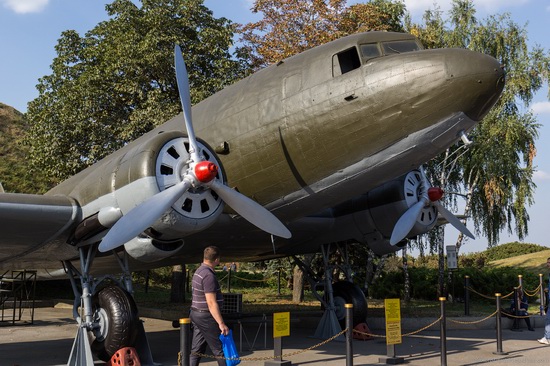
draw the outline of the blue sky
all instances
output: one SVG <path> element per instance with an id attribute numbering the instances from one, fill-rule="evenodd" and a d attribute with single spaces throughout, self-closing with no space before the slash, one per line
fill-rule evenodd
<path id="1" fill-rule="evenodd" d="M 27 103 L 38 96 L 36 86 L 39 78 L 51 73 L 50 65 L 56 54 L 54 48 L 63 30 L 74 29 L 82 35 L 108 16 L 103 7 L 111 1 L 100 0 L 0 0 L 0 44 L 3 50 L 0 60 L 0 102 L 10 105 L 23 112 L 27 111 Z M 550 246 L 550 226 L 548 220 L 546 204 L 550 203 L 550 103 L 547 98 L 548 89 L 546 85 L 537 95 L 531 107 L 535 113 L 541 126 L 537 147 L 538 153 L 535 161 L 538 169 L 535 178 L 537 188 L 534 205 L 529 208 L 530 217 L 529 236 L 523 241 Z M 550 51 L 550 37 L 548 37 L 548 19 L 550 19 L 550 0 L 474 0 L 478 18 L 483 19 L 489 14 L 509 12 L 516 23 L 527 26 L 530 45 L 537 44 Z M 258 19 L 258 16 L 251 13 L 252 0 L 205 0 L 206 6 L 213 10 L 215 17 L 225 17 L 239 23 L 244 23 Z M 417 21 L 422 16 L 423 12 L 437 2 L 444 11 L 450 8 L 451 0 L 405 0 L 408 9 Z M 486 240 L 480 238 L 470 241 L 463 247 L 462 252 L 480 251 L 486 249 Z M 446 231 L 446 244 L 454 244 L 458 233 L 450 226 Z M 509 236 L 505 231 L 501 236 L 500 244 L 516 239 L 515 235 Z"/>

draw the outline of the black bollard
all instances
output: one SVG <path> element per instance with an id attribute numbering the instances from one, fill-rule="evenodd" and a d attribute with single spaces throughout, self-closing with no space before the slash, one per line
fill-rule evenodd
<path id="1" fill-rule="evenodd" d="M 353 366 L 353 304 L 345 304 L 346 314 L 346 329 L 347 327 L 346 336 L 346 366 Z"/>
<path id="2" fill-rule="evenodd" d="M 180 362 L 178 362 L 178 365 L 185 366 L 190 366 L 190 354 L 191 332 L 191 323 L 190 318 L 182 318 L 179 320 L 180 326 Z"/>
<path id="3" fill-rule="evenodd" d="M 444 297 L 440 297 L 439 299 L 441 306 L 441 319 L 440 324 L 441 352 L 441 366 L 446 366 L 447 364 L 446 351 L 446 317 L 445 304 L 446 298 Z"/>
<path id="4" fill-rule="evenodd" d="M 470 314 L 470 305 L 469 286 L 470 288 L 469 280 L 469 276 L 466 275 L 464 278 L 464 311 L 466 316 L 469 316 Z"/>
<path id="5" fill-rule="evenodd" d="M 492 353 L 499 355 L 506 355 L 509 353 L 503 352 L 502 343 L 502 337 L 501 316 L 501 296 L 500 292 L 495 294 L 496 298 L 496 305 L 497 309 L 496 316 L 497 347 L 497 351 Z"/>

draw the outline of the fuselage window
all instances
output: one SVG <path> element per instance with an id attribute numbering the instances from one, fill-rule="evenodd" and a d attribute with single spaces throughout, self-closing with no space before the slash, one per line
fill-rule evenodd
<path id="1" fill-rule="evenodd" d="M 354 46 L 333 56 L 333 76 L 336 76 L 344 74 L 360 67 L 361 64 L 357 50 Z"/>
<path id="2" fill-rule="evenodd" d="M 360 45 L 360 49 L 361 53 L 362 56 L 365 61 L 369 59 L 374 58 L 381 56 L 381 53 L 379 47 L 377 43 L 373 43 L 371 44 L 364 44 Z"/>
<path id="3" fill-rule="evenodd" d="M 382 42 L 382 47 L 385 55 L 415 51 L 421 50 L 419 46 L 414 40 L 402 40 L 400 41 L 396 41 Z"/>

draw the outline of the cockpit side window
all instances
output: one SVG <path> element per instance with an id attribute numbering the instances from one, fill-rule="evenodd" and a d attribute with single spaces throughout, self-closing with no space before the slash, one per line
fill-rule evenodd
<path id="1" fill-rule="evenodd" d="M 360 67 L 361 63 L 359 57 L 356 47 L 353 47 L 336 54 L 333 57 L 333 76 L 335 77 L 344 74 Z"/>
<path id="2" fill-rule="evenodd" d="M 399 40 L 401 41 L 396 41 L 382 42 L 382 46 L 384 54 L 386 55 L 402 53 L 406 52 L 417 51 L 421 49 L 415 40 Z"/>

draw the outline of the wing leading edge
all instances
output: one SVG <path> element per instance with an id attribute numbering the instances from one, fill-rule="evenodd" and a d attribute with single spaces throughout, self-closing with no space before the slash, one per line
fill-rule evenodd
<path id="1" fill-rule="evenodd" d="M 49 196 L 22 194 L 10 194 L 0 193 L 0 268 L 9 268 L 12 261 L 35 252 L 43 246 L 57 239 L 65 241 L 73 225 L 79 221 L 81 213 L 79 205 L 73 200 L 66 196 Z"/>

